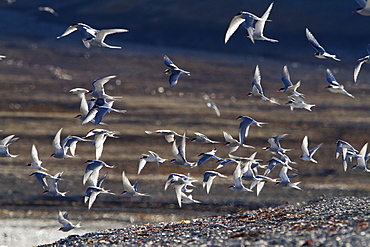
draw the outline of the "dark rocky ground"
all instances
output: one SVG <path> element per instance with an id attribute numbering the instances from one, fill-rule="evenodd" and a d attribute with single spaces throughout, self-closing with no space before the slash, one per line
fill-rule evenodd
<path id="1" fill-rule="evenodd" d="M 104 9 L 98 1 L 80 1 L 74 6 L 70 0 L 52 6 L 60 13 L 59 19 L 34 10 L 42 1 L 17 1 L 13 4 L 1 6 L 3 20 L 0 24 L 4 33 L 0 42 L 0 53 L 7 56 L 0 64 L 1 96 L 0 100 L 1 136 L 13 134 L 21 138 L 10 146 L 11 153 L 20 154 L 16 159 L 1 158 L 0 189 L 1 218 L 55 218 L 55 212 L 59 209 L 70 211 L 71 217 L 78 220 L 120 217 L 124 219 L 127 214 L 137 218 L 138 223 L 168 222 L 171 214 L 170 221 L 249 210 L 310 201 L 323 196 L 357 196 L 359 201 L 369 193 L 368 174 L 353 171 L 343 172 L 341 160 L 335 160 L 335 143 L 339 138 L 348 141 L 359 150 L 368 141 L 369 125 L 369 88 L 367 80 L 370 70 L 364 65 L 357 85 L 352 82 L 353 68 L 357 58 L 366 55 L 367 34 L 360 32 L 365 18 L 349 13 L 357 7 L 356 2 L 339 5 L 334 9 L 327 8 L 333 0 L 320 7 L 308 1 L 275 4 L 271 17 L 274 21 L 266 26 L 266 35 L 281 40 L 278 44 L 259 42 L 253 45 L 239 33 L 226 45 L 222 44 L 224 32 L 230 19 L 241 8 L 229 3 L 222 16 L 217 7 L 203 2 L 194 3 L 195 11 L 184 6 L 177 20 L 169 9 L 177 10 L 178 6 L 163 1 L 150 12 L 146 26 L 132 20 L 134 12 L 138 18 L 147 11 L 144 0 L 137 5 L 114 7 L 123 1 L 104 1 Z M 290 156 L 295 162 L 300 175 L 293 180 L 301 182 L 302 191 L 294 191 L 267 184 L 259 197 L 251 193 L 241 195 L 226 188 L 232 184 L 233 165 L 219 170 L 229 178 L 215 180 L 209 196 L 201 188 L 202 172 L 216 168 L 212 161 L 196 168 L 181 167 L 166 163 L 159 168 L 149 163 L 137 177 L 137 165 L 140 154 L 152 150 L 166 158 L 172 158 L 171 147 L 163 138 L 145 135 L 144 130 L 172 129 L 180 133 L 202 132 L 211 138 L 223 142 L 222 130 L 237 136 L 239 122 L 234 119 L 241 114 L 269 124 L 260 128 L 252 126 L 246 143 L 256 147 L 257 157 L 266 162 L 272 155 L 262 150 L 270 137 L 285 133 L 289 134 L 282 142 L 283 147 L 292 149 Z M 63 126 L 63 137 L 69 134 L 82 136 L 94 126 L 79 126 L 80 122 L 72 118 L 78 113 L 79 103 L 77 97 L 68 93 L 71 88 L 78 87 L 90 88 L 94 79 L 113 74 L 118 77 L 107 84 L 107 94 L 123 96 L 123 100 L 115 102 L 115 108 L 128 110 L 124 115 L 110 114 L 106 116 L 107 128 L 121 133 L 120 138 L 107 140 L 101 160 L 118 167 L 109 173 L 103 186 L 119 194 L 122 189 L 120 173 L 124 170 L 132 182 L 138 179 L 140 191 L 152 194 L 150 198 L 124 198 L 120 196 L 99 196 L 90 212 L 82 202 L 85 189 L 81 182 L 86 160 L 94 158 L 94 148 L 88 143 L 78 144 L 76 159 L 60 160 L 47 157 L 53 152 L 51 142 L 57 130 Z M 121 27 L 130 29 L 130 33 L 113 35 L 107 42 L 123 46 L 122 51 L 96 48 L 85 50 L 77 34 L 58 40 L 54 39 L 77 19 L 98 27 Z M 30 151 L 32 143 L 36 145 L 45 167 L 53 174 L 63 170 L 65 179 L 59 183 L 60 191 L 70 191 L 65 198 L 45 196 L 36 180 L 28 176 L 33 171 L 24 166 L 30 162 Z M 202 204 L 186 205 L 179 210 L 173 191 L 163 191 L 164 181 L 171 172 L 190 173 L 199 180 L 192 196 Z M 275 91 L 283 85 L 280 80 L 283 66 L 287 64 L 293 81 L 303 80 L 300 89 L 306 96 L 307 102 L 316 104 L 312 112 L 299 109 L 292 111 L 284 104 L 287 100 L 286 96 Z M 303 30 L 307 27 L 343 61 L 320 60 L 311 57 L 313 50 L 305 39 Z M 283 105 L 279 106 L 245 96 L 249 91 L 256 63 L 260 66 L 263 86 L 267 96 L 277 99 Z M 162 59 L 165 54 L 181 67 L 192 72 L 190 77 L 181 76 L 178 86 L 168 88 L 167 76 L 162 73 L 165 68 Z M 330 68 L 338 79 L 355 98 L 331 94 L 322 88 L 326 87 L 325 68 Z M 319 163 L 313 164 L 300 161 L 300 143 L 305 134 L 309 136 L 310 146 L 325 142 L 315 156 Z M 189 161 L 196 161 L 198 153 L 210 151 L 214 146 L 189 143 L 186 148 Z M 221 114 L 219 118 L 206 106 L 201 97 L 206 92 L 220 107 Z M 261 14 L 270 2 L 258 5 L 247 0 L 244 7 Z M 91 6 L 113 15 L 96 18 L 91 18 Z M 219 157 L 227 157 L 227 148 L 220 144 L 216 146 Z M 338 15 L 337 22 L 325 21 L 333 10 Z M 248 157 L 254 150 L 244 149 L 235 154 Z M 303 18 L 303 13 L 310 13 L 318 9 L 316 18 Z M 126 13 L 113 13 L 111 9 L 120 9 Z M 191 24 L 192 33 L 184 23 Z M 286 16 L 289 5 L 291 15 Z M 341 26 L 339 31 L 332 26 Z M 280 23 L 280 28 L 272 27 Z M 199 14 L 189 15 L 192 11 Z M 172 18 L 177 21 L 165 21 Z"/>

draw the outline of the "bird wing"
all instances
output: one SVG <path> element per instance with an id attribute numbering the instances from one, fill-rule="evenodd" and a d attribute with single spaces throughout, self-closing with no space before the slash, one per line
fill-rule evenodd
<path id="1" fill-rule="evenodd" d="M 233 18 L 230 23 L 225 36 L 224 42 L 225 44 L 227 43 L 229 39 L 237 29 L 240 25 L 242 23 L 246 20 L 244 19 L 237 15 L 238 16 L 233 17 Z M 253 33 L 252 31 L 252 35 L 253 37 Z"/>
<path id="2" fill-rule="evenodd" d="M 261 36 L 261 37 L 263 36 L 263 32 L 265 24 L 270 14 L 271 10 L 273 6 L 273 2 L 272 2 L 261 18 L 261 20 L 258 20 L 255 25 L 255 28 L 254 33 Z"/>
<path id="3" fill-rule="evenodd" d="M 110 75 L 112 76 L 108 76 L 97 79 L 96 80 L 92 82 L 92 86 L 96 92 L 100 95 L 104 95 L 105 93 L 104 89 L 104 85 L 110 80 L 116 77 L 116 75 Z"/>
<path id="4" fill-rule="evenodd" d="M 313 35 L 308 29 L 307 27 L 306 30 L 306 36 L 309 42 L 313 47 L 313 48 L 317 50 L 317 52 L 325 52 L 325 50 L 318 42 Z"/>
<path id="5" fill-rule="evenodd" d="M 141 170 L 144 168 L 147 161 L 143 158 L 140 158 L 138 168 L 138 174 L 140 174 Z"/>
<path id="6" fill-rule="evenodd" d="M 62 35 L 58 36 L 57 39 L 61 38 L 68 35 L 77 30 L 77 27 L 73 26 L 69 26 Z"/>
<path id="7" fill-rule="evenodd" d="M 330 70 L 331 69 L 327 68 L 326 73 L 326 79 L 329 84 L 333 86 L 337 86 L 339 87 L 340 85 L 336 80 L 334 76 Z"/>
<path id="8" fill-rule="evenodd" d="M 69 226 L 73 224 L 71 222 L 67 220 L 68 216 L 68 212 L 65 212 L 59 211 L 58 218 L 58 222 L 64 226 L 65 228 L 65 226 Z"/>
<path id="9" fill-rule="evenodd" d="M 357 80 L 361 67 L 363 64 L 364 63 L 370 58 L 370 55 L 368 55 L 363 58 L 358 59 L 358 60 L 355 65 L 354 72 L 354 82 L 357 82 Z"/>
<path id="10" fill-rule="evenodd" d="M 166 54 L 163 59 L 164 59 L 164 64 L 169 67 L 172 68 L 178 68 Z"/>
<path id="11" fill-rule="evenodd" d="M 281 79 L 283 83 L 285 88 L 287 88 L 293 85 L 291 81 L 290 76 L 287 65 L 286 64 L 283 68 L 283 72 L 282 77 Z"/>
<path id="12" fill-rule="evenodd" d="M 119 33 L 127 32 L 130 30 L 124 29 L 102 29 L 104 30 L 99 30 L 96 34 L 96 41 L 101 42 L 103 42 L 106 36 L 110 34 Z"/>
<path id="13" fill-rule="evenodd" d="M 309 155 L 312 157 L 315 153 L 322 145 L 324 143 L 322 143 L 318 145 L 309 151 Z"/>
<path id="14" fill-rule="evenodd" d="M 56 153 L 60 151 L 62 148 L 60 141 L 61 133 L 63 129 L 64 128 L 60 128 L 56 134 L 53 140 L 52 145 Z"/>
<path id="15" fill-rule="evenodd" d="M 124 170 L 122 173 L 122 180 L 123 186 L 125 191 L 129 192 L 133 192 L 134 194 L 135 190 L 134 188 L 131 184 L 129 180 L 126 176 Z"/>
<path id="16" fill-rule="evenodd" d="M 302 143 L 301 148 L 303 155 L 304 156 L 309 156 L 308 143 L 308 138 L 306 135 L 303 139 Z"/>
<path id="17" fill-rule="evenodd" d="M 31 150 L 31 157 L 32 163 L 37 164 L 41 163 L 40 162 L 39 158 L 38 157 L 38 153 L 35 145 L 33 143 Z"/>

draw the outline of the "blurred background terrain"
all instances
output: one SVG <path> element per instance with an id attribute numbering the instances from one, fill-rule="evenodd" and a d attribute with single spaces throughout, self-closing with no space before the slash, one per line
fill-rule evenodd
<path id="1" fill-rule="evenodd" d="M 260 41 L 252 44 L 241 27 L 224 45 L 224 35 L 232 17 L 242 9 L 261 16 L 271 1 L 177 1 L 173 0 L 147 1 L 13 1 L 9 0 L 0 2 L 0 54 L 8 56 L 0 62 L 1 97 L 0 101 L 1 137 L 13 134 L 21 138 L 10 146 L 10 153 L 20 155 L 16 158 L 1 158 L 0 189 L 0 219 L 4 226 L 0 245 L 23 243 L 22 236 L 34 235 L 34 244 L 50 242 L 69 234 L 55 231 L 60 227 L 56 219 L 58 210 L 67 210 L 73 222 L 82 221 L 83 227 L 76 234 L 107 228 L 113 228 L 149 222 L 178 220 L 200 216 L 218 214 L 305 201 L 322 196 L 369 195 L 368 174 L 349 170 L 344 173 L 341 159 L 335 160 L 335 144 L 338 139 L 346 140 L 359 149 L 368 141 L 369 125 L 369 83 L 370 67 L 364 63 L 357 85 L 353 81 L 353 69 L 357 59 L 366 55 L 370 35 L 366 30 L 370 19 L 350 12 L 358 7 L 356 1 L 296 1 L 288 0 L 275 2 L 264 32 L 267 37 L 279 40 L 276 44 Z M 240 115 L 245 115 L 269 124 L 260 128 L 252 126 L 245 144 L 254 145 L 256 149 L 239 149 L 235 155 L 250 156 L 255 150 L 264 165 L 273 155 L 261 149 L 267 145 L 267 138 L 285 133 L 290 134 L 281 141 L 282 147 L 294 149 L 288 153 L 300 173 L 293 181 L 301 181 L 302 191 L 291 190 L 267 184 L 259 197 L 251 193 L 239 193 L 226 188 L 233 184 L 232 175 L 235 166 L 231 164 L 219 170 L 229 178 L 215 180 L 209 195 L 202 189 L 202 173 L 214 169 L 217 165 L 212 160 L 195 168 L 177 166 L 167 162 L 160 167 L 149 162 L 138 177 L 137 170 L 140 155 L 151 149 L 164 158 L 172 159 L 171 146 L 162 137 L 145 134 L 144 130 L 172 129 L 181 134 L 185 131 L 190 138 L 194 132 L 201 132 L 222 144 L 214 145 L 187 143 L 188 161 L 196 161 L 198 154 L 216 147 L 218 156 L 226 158 L 228 150 L 223 144 L 222 130 L 237 138 L 239 122 L 234 119 Z M 101 174 L 109 172 L 103 186 L 118 195 L 100 195 L 89 212 L 83 202 L 85 187 L 81 184 L 86 160 L 95 158 L 94 148 L 89 142 L 77 144 L 77 158 L 62 160 L 48 157 L 53 151 L 51 144 L 56 132 L 63 126 L 62 138 L 70 134 L 84 136 L 94 125 L 80 126 L 80 121 L 72 118 L 79 113 L 79 99 L 67 91 L 76 87 L 91 88 L 91 81 L 107 75 L 118 75 L 106 85 L 106 93 L 123 97 L 122 101 L 115 101 L 114 108 L 128 110 L 124 115 L 112 113 L 104 118 L 105 128 L 120 132 L 120 138 L 106 140 L 101 160 L 117 167 L 109 171 L 102 169 Z M 108 44 L 123 46 L 120 51 L 96 47 L 85 49 L 77 32 L 57 40 L 69 25 L 76 22 L 83 22 L 97 29 L 124 28 L 129 29 L 128 33 L 109 35 L 106 40 Z M 65 198 L 43 195 L 41 187 L 26 166 L 30 161 L 31 144 L 36 145 L 44 166 L 53 174 L 64 170 L 63 180 L 59 182 L 60 191 L 69 191 Z M 189 174 L 199 180 L 192 196 L 202 204 L 184 205 L 182 209 L 178 208 L 174 191 L 162 189 L 167 176 L 172 172 Z M 311 112 L 301 109 L 289 110 L 286 95 L 275 92 L 282 87 L 281 78 L 283 65 L 288 65 L 293 83 L 303 81 L 299 91 L 305 94 L 307 102 L 316 105 Z M 265 94 L 279 101 L 280 106 L 245 96 L 250 90 L 256 63 L 260 67 Z M 178 66 L 191 72 L 191 77 L 181 76 L 178 85 L 170 89 L 163 61 L 163 55 L 168 55 Z M 314 51 L 306 39 L 304 30 L 307 26 L 328 52 L 336 54 L 343 61 L 321 60 L 312 57 Z M 139 191 L 151 194 L 149 198 L 126 198 L 122 196 L 121 173 L 123 169 L 132 183 L 139 180 Z M 326 85 L 325 72 L 329 67 L 337 79 L 356 99 L 330 93 L 323 89 Z M 322 148 L 315 155 L 318 164 L 304 162 L 299 159 L 301 141 L 306 134 L 309 138 L 309 146 L 313 147 L 324 141 Z M 220 108 L 221 116 L 217 117 L 201 98 L 206 93 Z M 44 6 L 52 7 L 58 16 L 37 9 Z M 279 170 L 275 170 L 271 176 L 278 177 Z"/>

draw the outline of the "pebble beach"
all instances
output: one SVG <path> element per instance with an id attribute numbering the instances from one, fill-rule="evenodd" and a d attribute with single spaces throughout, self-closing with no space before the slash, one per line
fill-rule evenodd
<path id="1" fill-rule="evenodd" d="M 156 224 L 147 224 L 118 229 L 108 229 L 104 231 L 85 234 L 81 236 L 71 234 L 71 235 L 56 242 L 40 246 L 130 246 L 134 245 L 145 246 L 370 246 L 369 210 L 370 197 L 334 197 L 328 198 L 322 197 L 305 203 L 289 204 L 277 207 L 265 208 L 220 216 L 212 216 L 177 222 L 164 222 Z"/>

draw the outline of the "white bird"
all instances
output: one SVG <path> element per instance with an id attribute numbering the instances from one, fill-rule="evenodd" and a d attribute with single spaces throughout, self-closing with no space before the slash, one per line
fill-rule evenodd
<path id="1" fill-rule="evenodd" d="M 196 135 L 196 137 L 190 140 L 191 142 L 196 143 L 200 143 L 217 144 L 221 142 L 215 141 L 214 141 L 210 139 L 205 135 L 201 133 L 197 132 L 194 132 L 194 135 Z"/>
<path id="2" fill-rule="evenodd" d="M 115 76 L 117 75 L 110 75 L 112 76 L 107 76 L 99 78 L 92 82 L 92 84 L 93 90 L 91 90 L 87 93 L 89 94 L 93 97 L 98 98 L 103 98 L 111 100 L 116 100 L 122 98 L 121 96 L 110 96 L 105 93 L 104 85 L 112 79 L 117 77 Z"/>
<path id="3" fill-rule="evenodd" d="M 56 179 L 57 178 L 45 172 L 41 171 L 36 171 L 31 174 L 28 176 L 32 176 L 36 177 L 39 182 L 44 190 L 48 188 L 48 184 L 46 178 L 47 177 L 52 179 Z"/>
<path id="4" fill-rule="evenodd" d="M 55 152 L 54 153 L 50 155 L 50 157 L 59 158 L 68 158 L 73 157 L 66 154 L 67 151 L 65 146 L 68 140 L 68 137 L 66 138 L 61 142 L 61 133 L 63 129 L 64 128 L 60 128 L 56 134 L 53 140 L 52 145 L 54 149 Z"/>
<path id="5" fill-rule="evenodd" d="M 268 141 L 270 145 L 270 147 L 264 147 L 263 150 L 267 150 L 271 152 L 275 153 L 279 152 L 284 153 L 287 151 L 289 151 L 292 149 L 283 149 L 280 144 L 280 140 L 289 134 L 283 134 L 281 135 L 275 136 L 268 139 Z"/>
<path id="6" fill-rule="evenodd" d="M 356 0 L 357 2 L 360 6 L 360 8 L 355 9 L 357 10 L 352 11 L 352 13 L 357 13 L 364 16 L 370 16 L 370 1 L 362 0 Z"/>
<path id="7" fill-rule="evenodd" d="M 103 167 L 110 168 L 115 168 L 115 166 L 110 166 L 104 162 L 99 160 L 89 160 L 85 162 L 83 162 L 87 164 L 83 178 L 83 184 L 86 184 L 86 182 L 89 182 L 90 185 L 97 186 L 98 182 L 99 172 Z"/>
<path id="8" fill-rule="evenodd" d="M 303 190 L 297 186 L 301 183 L 299 182 L 292 183 L 290 180 L 289 176 L 287 174 L 288 168 L 285 166 L 283 166 L 280 171 L 279 176 L 281 181 L 276 183 L 276 185 L 285 186 L 293 188 L 299 190 Z"/>
<path id="9" fill-rule="evenodd" d="M 84 203 L 87 203 L 88 201 L 88 209 L 90 209 L 95 201 L 97 197 L 100 193 L 109 194 L 110 194 L 114 195 L 115 193 L 108 191 L 110 190 L 104 190 L 106 189 L 102 188 L 102 183 L 107 175 L 108 174 L 105 174 L 98 180 L 96 185 L 94 186 L 89 186 L 86 190 L 84 198 Z"/>
<path id="10" fill-rule="evenodd" d="M 83 23 L 74 23 L 66 29 L 66 31 L 61 35 L 56 38 L 58 39 L 64 37 L 77 30 L 79 31 L 82 39 L 82 41 L 86 48 L 90 48 L 91 45 L 104 47 L 117 49 L 121 49 L 121 47 L 108 45 L 104 41 L 107 35 L 117 33 L 129 32 L 128 31 L 127 29 L 108 29 L 98 30 L 91 27 Z"/>
<path id="11" fill-rule="evenodd" d="M 48 187 L 49 189 L 44 191 L 43 194 L 50 194 L 54 196 L 60 196 L 65 197 L 66 193 L 69 193 L 67 192 L 60 192 L 58 189 L 57 184 L 60 179 L 61 181 L 61 177 L 63 173 L 64 172 L 60 172 L 54 175 L 54 176 L 49 178 L 48 183 Z"/>
<path id="12" fill-rule="evenodd" d="M 172 62 L 169 57 L 165 55 L 164 58 L 164 63 L 168 68 L 162 73 L 168 74 L 170 75 L 169 80 L 169 84 L 171 88 L 175 86 L 176 85 L 181 74 L 185 74 L 189 76 L 190 76 L 190 72 L 186 71 L 181 69 Z"/>
<path id="13" fill-rule="evenodd" d="M 181 137 L 183 136 L 179 134 L 174 131 L 170 130 L 157 130 L 155 131 L 145 131 L 146 134 L 159 134 L 163 135 L 168 143 L 170 143 L 174 142 L 175 138 L 175 136 Z"/>
<path id="14" fill-rule="evenodd" d="M 340 61 L 340 59 L 335 56 L 337 55 L 330 54 L 326 52 L 324 48 L 320 45 L 311 32 L 306 27 L 306 36 L 309 42 L 316 51 L 316 53 L 312 56 L 323 59 L 330 58 L 337 61 Z"/>
<path id="15" fill-rule="evenodd" d="M 43 7 L 38 7 L 39 12 L 40 11 L 44 11 L 49 13 L 55 16 L 56 18 L 59 14 L 52 8 L 47 6 Z"/>
<path id="16" fill-rule="evenodd" d="M 293 170 L 297 171 L 297 170 L 291 167 L 286 160 L 284 160 L 274 157 L 272 157 L 268 162 L 267 167 L 265 171 L 264 176 L 265 176 L 269 175 L 272 170 L 278 165 L 286 166 L 289 170 Z"/>
<path id="17" fill-rule="evenodd" d="M 121 114 L 126 112 L 126 110 L 119 110 L 112 108 L 114 101 L 106 102 L 107 101 L 103 98 L 98 98 L 97 100 L 101 99 L 100 105 L 95 104 L 89 111 L 83 120 L 81 124 L 82 125 L 84 125 L 90 122 L 93 122 L 95 126 L 96 125 L 100 124 L 104 116 L 108 113 L 112 112 L 121 113 Z"/>
<path id="18" fill-rule="evenodd" d="M 177 147 L 176 142 L 175 140 L 173 143 L 172 148 L 172 152 L 175 158 L 170 161 L 170 163 L 172 163 L 189 166 L 194 166 L 195 163 L 191 163 L 187 161 L 186 154 L 186 132 L 184 132 L 180 143 Z"/>
<path id="19" fill-rule="evenodd" d="M 335 78 L 330 69 L 327 69 L 326 74 L 326 79 L 329 84 L 330 85 L 324 88 L 327 89 L 331 92 L 334 93 L 338 93 L 346 95 L 352 98 L 354 98 L 354 96 L 346 91 L 344 88 L 344 86 L 338 83 Z"/>
<path id="20" fill-rule="evenodd" d="M 234 185 L 232 186 L 227 187 L 232 190 L 239 190 L 244 191 L 253 192 L 253 191 L 245 187 L 244 186 L 242 182 L 241 161 L 240 163 L 239 161 L 234 171 L 233 175 Z"/>
<path id="21" fill-rule="evenodd" d="M 317 161 L 313 159 L 313 156 L 316 152 L 322 145 L 323 143 L 320 144 L 313 148 L 314 149 L 309 150 L 308 147 L 308 136 L 305 136 L 303 139 L 301 147 L 302 153 L 303 153 L 302 156 L 300 156 L 301 159 L 305 161 L 310 161 L 314 163 L 318 163 Z"/>
<path id="22" fill-rule="evenodd" d="M 65 212 L 59 211 L 58 218 L 58 222 L 63 225 L 63 226 L 59 228 L 59 231 L 67 232 L 75 228 L 81 228 L 80 223 L 73 225 L 68 219 L 68 212 Z"/>
<path id="23" fill-rule="evenodd" d="M 366 154 L 368 146 L 368 143 L 365 143 L 361 150 L 357 159 L 357 165 L 352 167 L 351 169 L 360 170 L 364 171 L 365 172 L 370 172 L 370 171 L 366 166 Z"/>
<path id="24" fill-rule="evenodd" d="M 207 187 L 206 188 L 207 195 L 208 194 L 209 194 L 213 181 L 217 176 L 222 178 L 226 178 L 228 177 L 218 172 L 214 171 L 205 171 L 203 177 L 203 188 Z"/>
<path id="25" fill-rule="evenodd" d="M 156 163 L 159 168 L 159 163 L 163 163 L 168 160 L 163 158 L 159 157 L 159 155 L 152 151 L 148 151 L 149 154 L 141 154 L 141 155 L 138 167 L 138 173 L 139 175 L 141 171 L 145 166 L 147 162 L 156 162 Z"/>
<path id="26" fill-rule="evenodd" d="M 261 85 L 261 76 L 260 72 L 259 67 L 260 66 L 256 65 L 254 76 L 252 83 L 252 91 L 245 96 L 251 96 L 263 99 L 263 100 L 276 104 L 280 105 L 278 102 L 273 99 L 270 99 L 265 96 Z"/>
<path id="27" fill-rule="evenodd" d="M 293 83 L 291 81 L 290 76 L 287 65 L 286 64 L 283 68 L 282 78 L 281 79 L 283 83 L 284 87 L 276 91 L 279 92 L 283 92 L 287 94 L 289 96 L 298 96 L 304 98 L 304 94 L 297 92 L 298 87 L 300 87 L 301 83 L 301 81 L 299 81 L 295 84 L 293 86 Z"/>
<path id="28" fill-rule="evenodd" d="M 210 151 L 205 153 L 201 153 L 197 156 L 202 158 L 197 159 L 199 160 L 194 164 L 194 168 L 196 166 L 198 166 L 212 158 L 217 160 L 218 161 L 223 159 L 221 158 L 220 158 L 215 155 L 217 150 L 218 149 L 214 148 Z"/>
<path id="29" fill-rule="evenodd" d="M 35 145 L 33 144 L 31 148 L 31 160 L 32 160 L 30 164 L 27 165 L 31 168 L 42 170 L 46 170 L 44 171 L 48 170 L 43 167 L 42 166 L 42 162 L 38 157 L 38 153 Z"/>
<path id="30" fill-rule="evenodd" d="M 14 158 L 18 156 L 19 155 L 14 155 L 9 153 L 9 145 L 20 138 L 16 137 L 13 137 L 16 135 L 10 135 L 0 140 L 0 157 L 9 157 Z"/>
<path id="31" fill-rule="evenodd" d="M 189 193 L 191 192 L 191 190 L 186 188 L 188 186 L 194 187 L 195 186 L 191 183 L 198 181 L 190 177 L 190 173 L 186 175 L 183 174 L 173 173 L 169 175 L 165 184 L 164 190 L 166 190 L 167 189 L 169 185 L 180 184 L 185 184 L 185 191 Z"/>
<path id="32" fill-rule="evenodd" d="M 303 98 L 295 96 L 288 96 L 289 100 L 286 104 L 290 105 L 291 112 L 295 108 L 305 109 L 309 111 L 313 111 L 310 109 L 316 105 L 314 104 L 307 104 L 305 100 Z"/>
<path id="33" fill-rule="evenodd" d="M 254 44 L 254 40 L 258 40 L 267 41 L 275 43 L 279 41 L 278 40 L 272 39 L 265 37 L 263 33 L 266 21 L 267 21 L 270 14 L 271 10 L 273 6 L 273 2 L 272 2 L 261 18 L 255 23 L 255 27 L 253 31 L 253 38 L 251 38 L 251 40 Z M 250 30 L 247 23 L 245 22 L 242 23 L 242 24 L 245 29 L 247 30 L 248 34 L 247 38 L 248 36 L 249 38 L 249 30 Z"/>
<path id="34" fill-rule="evenodd" d="M 224 145 L 229 147 L 229 153 L 233 153 L 234 152 L 240 147 L 255 148 L 252 146 L 241 143 L 237 140 L 233 138 L 230 134 L 224 131 L 223 130 L 223 135 L 226 142 Z"/>
<path id="35" fill-rule="evenodd" d="M 208 95 L 203 95 L 202 99 L 203 97 L 203 99 L 206 103 L 207 107 L 208 107 L 214 110 L 217 116 L 220 117 L 220 112 L 218 106 L 210 99 Z"/>
<path id="36" fill-rule="evenodd" d="M 367 49 L 368 55 L 364 57 L 357 60 L 354 70 L 354 82 L 357 83 L 357 79 L 361 68 L 364 63 L 370 63 L 370 44 L 368 44 Z"/>
<path id="37" fill-rule="evenodd" d="M 262 127 L 262 124 L 266 124 L 268 123 L 258 122 L 252 118 L 247 116 L 240 116 L 235 119 L 240 120 L 241 120 L 241 123 L 239 125 L 239 142 L 241 146 L 244 142 L 245 138 L 247 138 L 249 131 L 250 126 L 253 124 L 257 125 L 258 127 Z"/>
<path id="38" fill-rule="evenodd" d="M 247 30 L 248 34 L 248 36 L 251 40 L 253 44 L 254 42 L 254 24 L 256 20 L 264 21 L 264 19 L 260 18 L 253 14 L 248 12 L 242 11 L 241 11 L 236 15 L 234 16 L 230 23 L 225 35 L 224 43 L 226 44 L 230 38 L 242 23 L 246 23 L 242 26 Z"/>
<path id="39" fill-rule="evenodd" d="M 119 138 L 115 135 L 120 133 L 116 131 L 111 131 L 103 129 L 92 129 L 94 130 L 90 130 L 86 135 L 85 138 L 87 138 L 91 136 L 94 136 L 94 139 L 91 144 L 95 146 L 95 151 L 96 155 L 95 159 L 98 160 L 99 160 L 101 156 L 103 151 L 104 143 L 106 141 L 107 137 L 115 138 Z"/>
<path id="40" fill-rule="evenodd" d="M 137 191 L 138 182 L 136 181 L 132 186 L 129 180 L 126 176 L 124 170 L 122 173 L 122 179 L 124 191 L 121 194 L 129 196 L 150 196 L 147 194 L 141 193 Z"/>
<path id="41" fill-rule="evenodd" d="M 170 174 L 168 177 L 168 178 L 165 185 L 165 190 L 167 189 L 168 185 L 172 185 L 175 191 L 175 192 L 179 207 L 181 208 L 182 206 L 182 193 L 187 192 L 187 193 L 191 193 L 192 191 L 192 189 L 188 189 L 187 186 L 191 186 L 194 187 L 194 185 L 192 185 L 192 183 L 197 181 L 198 180 L 193 180 L 190 178 L 190 174 L 186 175 L 180 174 Z"/>
<path id="42" fill-rule="evenodd" d="M 342 140 L 338 140 L 336 143 L 336 160 L 343 151 L 343 148 L 345 148 L 350 151 L 354 151 L 352 152 L 356 153 L 359 151 L 355 149 L 352 145 L 347 142 Z"/>
<path id="43" fill-rule="evenodd" d="M 72 157 L 75 157 L 76 155 L 76 151 L 77 143 L 80 141 L 84 142 L 88 141 L 90 141 L 83 138 L 77 136 L 73 136 L 69 135 L 66 139 L 65 146 L 64 146 L 66 154 L 69 151 Z"/>
<path id="44" fill-rule="evenodd" d="M 5 59 L 7 57 L 4 55 L 0 55 L 0 60 Z"/>

